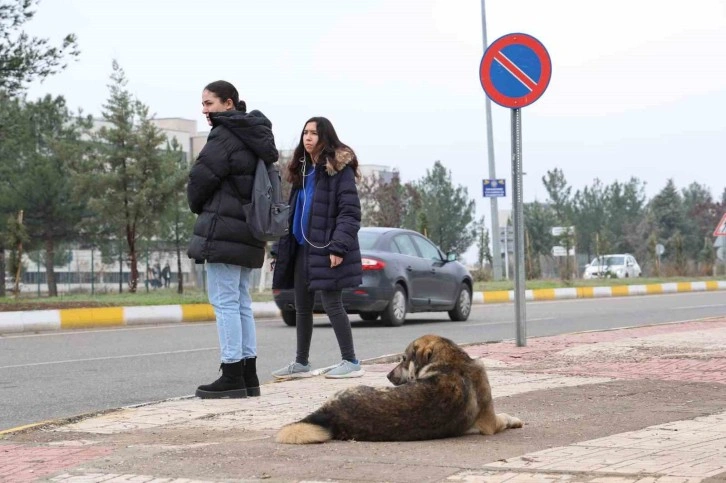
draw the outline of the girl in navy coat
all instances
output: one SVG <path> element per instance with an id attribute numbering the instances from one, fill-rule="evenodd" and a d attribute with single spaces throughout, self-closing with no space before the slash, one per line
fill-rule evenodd
<path id="1" fill-rule="evenodd" d="M 342 302 L 342 289 L 356 287 L 362 283 L 361 257 L 357 236 L 360 227 L 361 209 L 355 182 L 359 176 L 357 159 L 353 150 L 340 141 L 331 122 L 323 117 L 313 117 L 306 122 L 286 174 L 293 187 L 290 199 L 290 234 L 282 238 L 278 245 L 273 282 L 273 289 L 294 289 L 296 315 L 297 349 L 295 361 L 272 374 L 275 378 L 283 379 L 312 376 L 309 356 L 313 327 L 313 308 L 315 291 L 321 291 L 323 305 L 333 327 L 341 352 L 342 362 L 325 375 L 330 378 L 360 377 L 364 373 L 355 354 L 350 322 Z"/>

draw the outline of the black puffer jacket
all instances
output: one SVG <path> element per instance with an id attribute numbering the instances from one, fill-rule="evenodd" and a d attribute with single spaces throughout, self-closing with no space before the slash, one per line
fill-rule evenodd
<path id="1" fill-rule="evenodd" d="M 307 250 L 308 289 L 313 290 L 337 290 L 359 286 L 362 282 L 361 255 L 357 235 L 360 227 L 361 215 L 360 202 L 355 183 L 355 171 L 347 165 L 353 160 L 353 153 L 345 149 L 339 149 L 334 156 L 328 157 L 325 164 L 319 163 L 315 169 L 316 183 L 312 200 L 309 229 L 307 239 L 314 245 L 326 248 L 317 248 L 308 244 L 299 246 L 293 234 L 292 223 L 294 216 L 294 209 L 290 212 L 290 234 L 281 238 L 277 247 L 277 257 L 273 279 L 273 288 L 288 289 L 294 287 L 294 259 L 297 255 L 298 250 Z M 302 191 L 299 186 L 291 191 L 290 206 L 294 208 Z M 330 254 L 334 254 L 343 258 L 342 263 L 334 268 L 330 268 Z"/>
<path id="2" fill-rule="evenodd" d="M 260 112 L 255 110 L 247 113 L 236 110 L 210 114 L 213 126 L 206 143 L 190 172 L 187 188 L 188 203 L 192 212 L 199 215 L 196 221 L 188 250 L 188 256 L 198 262 L 224 263 L 253 268 L 261 268 L 264 258 L 265 243 L 252 238 L 242 207 L 251 201 L 254 176 L 258 157 L 268 164 L 274 163 L 278 157 L 270 121 Z"/>

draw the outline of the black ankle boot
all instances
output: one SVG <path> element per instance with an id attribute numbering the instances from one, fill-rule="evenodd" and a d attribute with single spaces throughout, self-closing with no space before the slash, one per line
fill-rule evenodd
<path id="1" fill-rule="evenodd" d="M 242 359 L 243 367 L 243 376 L 248 396 L 253 397 L 261 395 L 259 386 L 259 382 L 256 371 L 256 357 Z"/>
<path id="2" fill-rule="evenodd" d="M 199 386 L 196 391 L 196 396 L 203 399 L 230 398 L 243 398 L 247 397 L 247 393 L 244 379 L 242 373 L 242 360 L 231 364 L 222 363 L 220 367 L 222 371 L 222 376 L 211 384 Z"/>

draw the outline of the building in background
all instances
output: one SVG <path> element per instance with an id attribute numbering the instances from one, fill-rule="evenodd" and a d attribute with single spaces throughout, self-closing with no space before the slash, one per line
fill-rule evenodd
<path id="1" fill-rule="evenodd" d="M 206 142 L 209 132 L 197 132 L 197 121 L 181 118 L 155 118 L 150 121 L 161 130 L 166 137 L 166 141 L 171 143 L 174 138 L 179 144 L 184 155 L 185 162 L 192 163 L 196 158 Z M 103 119 L 95 118 L 93 121 L 92 131 L 95 132 L 104 127 L 111 128 L 111 123 Z M 166 142 L 158 148 L 165 149 Z"/>
<path id="2" fill-rule="evenodd" d="M 360 164 L 359 167 L 362 177 L 369 177 L 374 176 L 379 177 L 383 183 L 390 183 L 394 176 L 394 175 L 398 173 L 398 170 L 389 166 L 380 165 L 374 164 Z"/>

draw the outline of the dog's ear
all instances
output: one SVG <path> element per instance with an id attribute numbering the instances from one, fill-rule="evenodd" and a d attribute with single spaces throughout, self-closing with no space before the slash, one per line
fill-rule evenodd
<path id="1" fill-rule="evenodd" d="M 415 361 L 415 365 L 417 368 L 421 368 L 429 363 L 433 354 L 433 350 L 430 344 L 425 344 L 414 347 Z"/>

